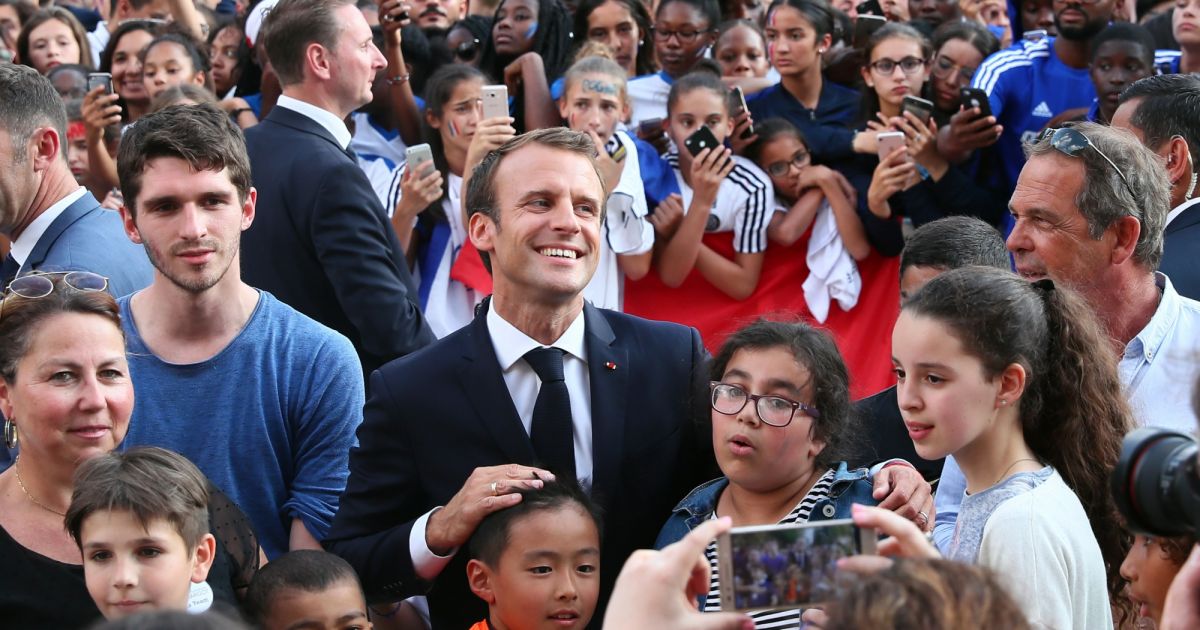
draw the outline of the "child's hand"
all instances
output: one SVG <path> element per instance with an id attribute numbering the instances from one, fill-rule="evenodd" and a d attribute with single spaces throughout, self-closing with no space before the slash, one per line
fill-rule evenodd
<path id="1" fill-rule="evenodd" d="M 695 197 L 703 200 L 709 204 L 715 200 L 720 184 L 733 169 L 734 163 L 731 151 L 727 148 L 722 147 L 714 149 L 704 149 L 693 159 L 691 167 L 691 185 Z"/>
<path id="2" fill-rule="evenodd" d="M 596 147 L 597 152 L 596 163 L 597 169 L 603 178 L 607 190 L 611 192 L 619 183 L 621 174 L 623 170 L 623 162 L 625 158 L 624 154 L 619 161 L 612 158 L 605 149 L 605 144 L 594 130 L 589 128 L 585 131 L 592 139 Z"/>
<path id="3" fill-rule="evenodd" d="M 927 124 L 911 112 L 905 112 L 903 116 L 892 118 L 893 127 L 905 133 L 909 153 L 916 162 L 929 169 L 945 161 L 937 151 L 937 137 L 938 129 L 936 123 L 931 118 Z"/>
<path id="4" fill-rule="evenodd" d="M 757 133 L 745 138 L 741 137 L 753 126 L 753 120 L 748 110 L 734 118 L 735 126 L 733 132 L 729 139 L 735 154 L 743 155 L 745 148 L 758 139 Z"/>
<path id="5" fill-rule="evenodd" d="M 908 187 L 910 182 L 916 175 L 916 168 L 914 163 L 907 158 L 907 147 L 898 147 L 881 161 L 874 172 L 868 192 L 868 206 L 871 212 L 881 218 L 887 218 L 892 215 L 888 201 L 892 196 Z"/>
<path id="6" fill-rule="evenodd" d="M 658 205 L 654 212 L 648 215 L 647 219 L 654 228 L 657 239 L 665 242 L 671 238 L 677 230 L 684 215 L 684 210 L 681 196 L 677 194 L 671 194 Z"/>
<path id="7" fill-rule="evenodd" d="M 414 217 L 442 197 L 443 188 L 443 179 L 441 174 L 432 163 L 427 163 L 420 174 L 407 169 L 401 180 L 401 198 L 397 203 L 394 214 L 401 217 Z"/>
<path id="8" fill-rule="evenodd" d="M 89 139 L 102 137 L 103 129 L 108 126 L 121 123 L 121 108 L 117 101 L 119 97 L 117 94 L 105 94 L 103 86 L 97 86 L 85 95 L 81 109 L 85 128 L 88 133 Z"/>

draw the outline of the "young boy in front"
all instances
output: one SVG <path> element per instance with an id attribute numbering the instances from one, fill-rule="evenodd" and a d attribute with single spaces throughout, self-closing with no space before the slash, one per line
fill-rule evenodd
<path id="1" fill-rule="evenodd" d="M 471 538 L 469 545 L 472 559 L 467 564 L 468 581 L 473 592 L 489 604 L 488 618 L 472 626 L 471 630 L 520 630 L 585 628 L 594 613 L 599 592 L 600 520 L 596 507 L 577 484 L 547 481 L 542 489 L 523 492 L 521 502 L 512 507 L 495 512 L 483 520 Z"/>
<path id="2" fill-rule="evenodd" d="M 188 610 L 193 584 L 197 585 L 195 602 L 189 608 L 194 612 L 204 611 L 211 604 L 212 592 L 205 582 L 214 558 L 216 542 L 209 530 L 207 485 L 205 477 L 191 462 L 176 453 L 158 448 L 140 448 L 106 454 L 83 463 L 76 473 L 72 500 L 65 517 L 66 528 L 82 551 L 86 587 L 104 618 L 116 619 L 151 610 Z"/>
<path id="3" fill-rule="evenodd" d="M 257 627 L 267 630 L 286 630 L 296 628 L 308 630 L 340 630 L 348 628 L 370 630 L 373 626 L 368 620 L 366 603 L 357 575 L 346 561 L 330 553 L 313 550 L 296 550 L 283 555 L 267 564 L 257 572 L 246 595 L 245 606 L 247 614 Z"/>

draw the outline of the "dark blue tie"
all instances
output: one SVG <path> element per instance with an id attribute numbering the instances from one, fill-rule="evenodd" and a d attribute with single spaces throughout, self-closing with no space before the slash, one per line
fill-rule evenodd
<path id="1" fill-rule="evenodd" d="M 534 407 L 530 433 L 535 452 L 541 464 L 559 477 L 574 479 L 576 475 L 574 455 L 573 425 L 568 388 L 565 382 L 563 361 L 564 351 L 556 348 L 538 348 L 525 354 L 524 358 L 541 380 L 541 386 Z"/>
<path id="2" fill-rule="evenodd" d="M 20 264 L 18 263 L 10 252 L 4 259 L 2 267 L 0 267 L 0 281 L 2 281 L 2 286 L 0 286 L 0 291 L 7 289 L 8 285 L 15 277 L 20 268 Z"/>

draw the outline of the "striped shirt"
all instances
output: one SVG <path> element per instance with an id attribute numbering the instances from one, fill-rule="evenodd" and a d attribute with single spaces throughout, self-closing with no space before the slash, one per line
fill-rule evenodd
<path id="1" fill-rule="evenodd" d="M 734 249 L 739 253 L 763 253 L 767 247 L 767 230 L 770 218 L 775 209 L 774 190 L 768 176 L 751 161 L 740 156 L 734 155 L 735 167 L 721 183 L 709 217 L 706 232 L 734 232 Z M 676 151 L 666 155 L 667 162 L 674 171 L 681 194 L 683 206 L 686 212 L 692 201 L 693 191 L 684 180 L 679 168 L 679 157 Z"/>
<path id="2" fill-rule="evenodd" d="M 812 509 L 816 503 L 828 497 L 834 480 L 834 470 L 830 469 L 820 477 L 813 487 L 789 513 L 778 524 L 808 523 Z M 801 624 L 800 619 L 802 609 L 789 609 L 787 610 L 760 611 L 749 613 L 758 630 L 793 628 L 799 628 Z M 721 611 L 717 543 L 713 540 L 706 549 L 705 555 L 711 571 L 710 588 L 704 604 L 704 612 L 717 612 Z M 709 518 L 717 518 L 715 511 Z"/>

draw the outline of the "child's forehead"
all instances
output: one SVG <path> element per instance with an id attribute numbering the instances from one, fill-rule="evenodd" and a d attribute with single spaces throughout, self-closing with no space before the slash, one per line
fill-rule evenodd
<path id="1" fill-rule="evenodd" d="M 568 93 L 575 98 L 583 96 L 619 100 L 625 92 L 626 83 L 606 73 L 593 72 L 581 74 L 568 88 Z"/>
<path id="2" fill-rule="evenodd" d="M 121 532 L 125 537 L 148 538 L 177 538 L 182 542 L 182 535 L 174 524 L 165 516 L 147 515 L 143 518 L 132 510 L 119 508 L 95 510 L 83 518 L 80 523 L 80 537 L 86 543 L 89 536 L 110 536 L 115 531 Z"/>
<path id="3" fill-rule="evenodd" d="M 585 550 L 599 548 L 599 532 L 593 517 L 580 506 L 572 504 L 566 504 L 547 509 L 534 511 L 524 514 L 510 521 L 506 546 L 501 555 L 534 553 L 540 550 L 574 554 Z"/>

